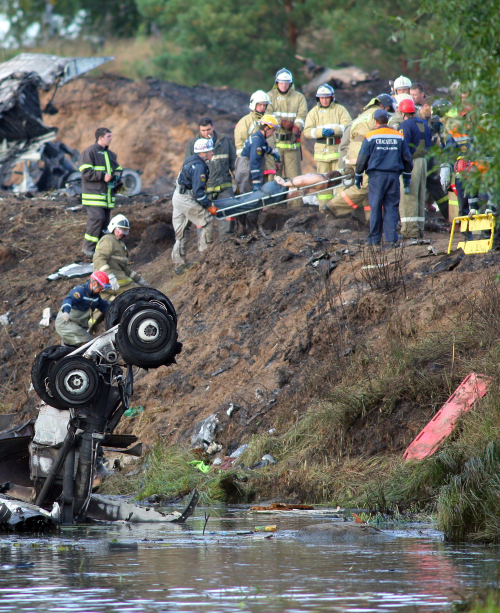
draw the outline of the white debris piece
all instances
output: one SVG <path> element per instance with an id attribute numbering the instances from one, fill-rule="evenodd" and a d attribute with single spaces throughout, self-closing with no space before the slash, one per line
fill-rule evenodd
<path id="1" fill-rule="evenodd" d="M 0 316 L 0 323 L 4 325 L 8 325 L 12 323 L 10 319 L 11 311 L 8 311 L 8 312 Z"/>
<path id="2" fill-rule="evenodd" d="M 42 327 L 49 327 L 50 323 L 51 313 L 51 311 L 50 307 L 46 307 L 45 309 L 44 307 L 42 314 L 42 318 L 38 324 Z"/>

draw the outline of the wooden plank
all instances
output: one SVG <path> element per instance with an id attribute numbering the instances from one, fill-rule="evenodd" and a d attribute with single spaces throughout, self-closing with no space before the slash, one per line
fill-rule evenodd
<path id="1" fill-rule="evenodd" d="M 473 408 L 476 402 L 486 394 L 491 380 L 483 375 L 470 373 L 457 388 L 453 394 L 408 447 L 403 456 L 405 460 L 420 460 L 433 454 L 454 429 L 457 420 L 461 414 Z"/>

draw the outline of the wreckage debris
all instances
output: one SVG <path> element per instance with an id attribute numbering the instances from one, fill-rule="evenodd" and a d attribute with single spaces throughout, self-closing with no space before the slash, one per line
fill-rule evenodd
<path id="1" fill-rule="evenodd" d="M 26 502 L 22 502 L 4 494 L 0 494 L 0 530 L 7 532 L 9 531 L 37 533 L 55 531 L 59 529 L 60 521 L 60 510 L 58 502 L 54 502 L 53 507 L 51 512 L 45 510 L 32 504 Z"/>
<path id="2" fill-rule="evenodd" d="M 273 503 L 268 506 L 251 506 L 250 511 L 264 512 L 277 511 L 281 511 L 304 510 L 315 510 L 315 506 L 301 504 L 281 503 Z"/>
<path id="3" fill-rule="evenodd" d="M 93 263 L 73 263 L 60 268 L 57 272 L 53 273 L 46 277 L 49 281 L 57 280 L 63 278 L 73 279 L 74 278 L 85 277 L 93 273 Z"/>

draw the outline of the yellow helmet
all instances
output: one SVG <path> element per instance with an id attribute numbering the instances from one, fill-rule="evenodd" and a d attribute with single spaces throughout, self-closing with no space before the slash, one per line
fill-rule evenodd
<path id="1" fill-rule="evenodd" d="M 270 114 L 266 114 L 260 119 L 259 124 L 267 126 L 276 130 L 280 127 L 278 122 L 274 116 Z"/>

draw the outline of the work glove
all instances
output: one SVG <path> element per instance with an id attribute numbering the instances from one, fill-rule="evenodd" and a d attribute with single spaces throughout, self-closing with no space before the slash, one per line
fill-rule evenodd
<path id="1" fill-rule="evenodd" d="M 253 192 L 257 192 L 261 190 L 261 184 L 259 183 L 253 183 L 252 188 L 253 188 L 252 190 Z"/>
<path id="2" fill-rule="evenodd" d="M 279 153 L 277 151 L 273 151 L 273 153 L 271 154 L 273 158 L 276 163 L 280 163 L 281 161 L 281 159 Z"/>
<path id="3" fill-rule="evenodd" d="M 111 287 L 112 290 L 116 291 L 120 289 L 120 287 L 116 277 L 114 273 L 108 273 L 109 280 Z"/>
<path id="4" fill-rule="evenodd" d="M 207 210 L 208 212 L 214 216 L 216 215 L 218 209 L 213 205 L 207 208 Z"/>
<path id="5" fill-rule="evenodd" d="M 440 179 L 441 185 L 444 191 L 447 192 L 450 186 L 451 182 L 451 166 L 448 164 L 442 164 L 440 168 Z"/>
<path id="6" fill-rule="evenodd" d="M 70 314 L 65 312 L 63 312 L 62 317 L 62 319 L 64 323 L 68 323 L 70 320 Z"/>
<path id="7" fill-rule="evenodd" d="M 293 129 L 294 125 L 293 122 L 292 122 L 288 120 L 282 119 L 280 123 L 281 127 L 284 129 L 289 131 Z"/>
<path id="8" fill-rule="evenodd" d="M 334 135 L 334 130 L 330 128 L 323 128 L 322 133 L 322 137 L 327 138 L 333 137 Z"/>
<path id="9" fill-rule="evenodd" d="M 293 134 L 298 137 L 300 137 L 301 133 L 299 126 L 293 125 L 292 130 L 292 134 Z"/>
<path id="10" fill-rule="evenodd" d="M 361 189 L 361 188 L 363 181 L 363 175 L 361 174 L 355 174 L 355 178 L 354 182 L 357 189 Z"/>

